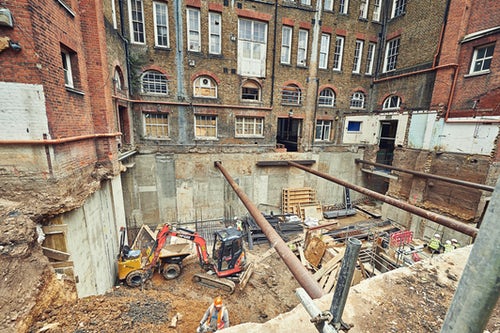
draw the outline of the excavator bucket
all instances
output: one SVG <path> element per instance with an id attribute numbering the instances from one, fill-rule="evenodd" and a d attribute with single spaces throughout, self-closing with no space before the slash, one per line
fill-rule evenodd
<path id="1" fill-rule="evenodd" d="M 240 275 L 239 282 L 239 289 L 242 290 L 244 289 L 250 278 L 253 273 L 254 265 L 254 263 L 253 262 L 248 264 L 243 273 L 243 274 Z"/>

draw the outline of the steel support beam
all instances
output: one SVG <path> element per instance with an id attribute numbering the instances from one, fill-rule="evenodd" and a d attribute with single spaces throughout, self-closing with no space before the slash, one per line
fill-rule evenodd
<path id="1" fill-rule="evenodd" d="M 393 198 L 351 183 L 347 182 L 335 177 L 301 165 L 291 161 L 288 161 L 289 165 L 296 167 L 305 171 L 316 175 L 320 177 L 356 191 L 404 210 L 434 222 L 472 237 L 476 236 L 478 229 L 456 220 L 442 215 L 437 214 L 404 202 Z"/>
<path id="2" fill-rule="evenodd" d="M 494 188 L 495 187 L 482 184 L 475 183 L 457 179 L 442 176 L 420 172 L 412 170 L 400 168 L 388 165 L 377 163 L 359 159 L 355 159 L 355 163 L 359 163 L 366 164 L 387 169 L 402 172 L 411 174 L 419 177 L 438 180 L 455 184 L 467 187 L 493 192 Z"/>
<path id="3" fill-rule="evenodd" d="M 319 298 L 325 294 L 318 282 L 313 278 L 311 273 L 304 267 L 300 261 L 270 224 L 264 217 L 255 204 L 252 202 L 231 177 L 219 161 L 214 162 L 214 164 L 222 173 L 250 214 L 262 230 L 271 244 L 275 249 L 297 281 L 306 291 L 313 300 Z"/>

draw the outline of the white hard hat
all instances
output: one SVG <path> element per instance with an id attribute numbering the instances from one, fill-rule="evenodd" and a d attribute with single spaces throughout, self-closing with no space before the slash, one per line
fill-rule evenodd
<path id="1" fill-rule="evenodd" d="M 452 239 L 451 242 L 456 243 L 457 243 L 457 240 L 456 239 Z"/>
<path id="2" fill-rule="evenodd" d="M 436 238 L 440 238 L 440 235 L 439 234 L 435 234 L 434 237 Z"/>
<path id="3" fill-rule="evenodd" d="M 446 240 L 446 244 L 451 244 L 451 241 L 450 240 Z"/>

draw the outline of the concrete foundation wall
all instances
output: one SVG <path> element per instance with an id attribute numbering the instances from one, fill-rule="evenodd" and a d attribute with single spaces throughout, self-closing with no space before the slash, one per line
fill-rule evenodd
<path id="1" fill-rule="evenodd" d="M 71 255 L 69 260 L 73 261 L 75 278 L 78 297 L 85 297 L 90 295 L 103 294 L 114 285 L 117 274 L 115 261 L 119 250 L 119 230 L 121 226 L 125 226 L 125 221 L 121 191 L 121 181 L 119 176 L 109 181 L 103 183 L 102 188 L 87 199 L 83 207 L 63 215 L 62 221 L 69 227 L 66 237 L 68 251 Z"/>
<path id="2" fill-rule="evenodd" d="M 317 191 L 317 201 L 324 205 L 344 203 L 343 187 L 293 167 L 257 167 L 256 162 L 261 161 L 292 160 L 315 160 L 314 169 L 327 173 L 356 184 L 361 184 L 361 175 L 355 167 L 354 159 L 363 157 L 363 150 L 353 151 L 311 153 L 217 154 L 140 154 L 133 157 L 135 165 L 122 174 L 125 208 L 129 227 L 139 227 L 143 224 L 154 225 L 162 223 L 189 222 L 248 215 L 247 211 L 222 174 L 214 165 L 214 161 L 221 161 L 222 165 L 255 205 L 263 212 L 281 214 L 282 189 L 310 187 Z M 361 196 L 356 193 L 352 193 L 352 201 Z"/>

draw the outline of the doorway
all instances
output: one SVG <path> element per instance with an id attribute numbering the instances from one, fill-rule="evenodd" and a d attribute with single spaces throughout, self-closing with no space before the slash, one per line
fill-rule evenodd
<path id="1" fill-rule="evenodd" d="M 278 118 L 278 127 L 276 140 L 278 144 L 284 145 L 287 151 L 296 152 L 298 151 L 299 139 L 301 135 L 302 119 L 295 119 L 291 117 L 287 118 Z"/>
<path id="2" fill-rule="evenodd" d="M 377 154 L 376 162 L 381 164 L 392 165 L 393 158 L 395 146 L 395 141 L 397 130 L 398 120 L 391 120 L 389 121 L 381 121 L 380 131 L 379 150 Z"/>

